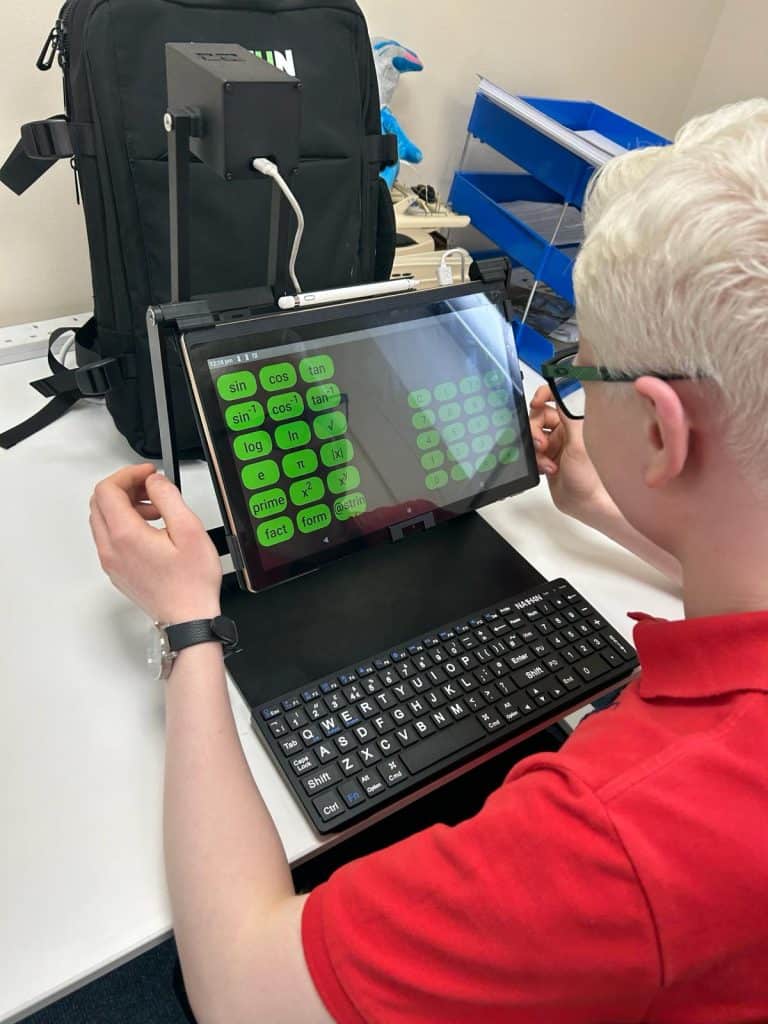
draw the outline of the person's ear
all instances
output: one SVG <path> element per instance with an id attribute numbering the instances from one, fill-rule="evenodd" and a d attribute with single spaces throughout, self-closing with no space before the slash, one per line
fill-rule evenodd
<path id="1" fill-rule="evenodd" d="M 644 476 L 647 486 L 654 488 L 662 487 L 677 478 L 682 472 L 689 455 L 691 432 L 691 426 L 686 410 L 677 393 L 668 382 L 649 376 L 634 381 L 634 390 L 644 404 L 645 418 L 644 428 L 647 456 Z"/>

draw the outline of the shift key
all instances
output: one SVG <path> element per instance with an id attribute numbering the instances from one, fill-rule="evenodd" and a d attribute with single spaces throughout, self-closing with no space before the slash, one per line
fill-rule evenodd
<path id="1" fill-rule="evenodd" d="M 415 774 L 456 753 L 479 739 L 485 739 L 487 735 L 480 723 L 473 717 L 467 717 L 453 725 L 400 752 L 400 756 L 410 773 Z"/>
<path id="2" fill-rule="evenodd" d="M 339 769 L 336 764 L 330 764 L 314 772 L 310 775 L 306 775 L 301 779 L 304 789 L 310 796 L 321 791 L 338 782 L 342 781 L 343 777 Z"/>

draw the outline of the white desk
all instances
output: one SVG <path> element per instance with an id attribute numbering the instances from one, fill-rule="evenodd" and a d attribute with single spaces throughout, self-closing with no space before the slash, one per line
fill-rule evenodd
<path id="1" fill-rule="evenodd" d="M 0 452 L 2 576 L 0 666 L 0 829 L 0 1021 L 9 1023 L 140 953 L 170 934 L 171 919 L 164 881 L 161 842 L 161 805 L 164 735 L 162 688 L 146 679 L 143 661 L 147 624 L 145 618 L 114 591 L 98 566 L 88 528 L 88 500 L 95 482 L 135 458 L 99 402 L 82 402 L 58 423 L 9 452 Z M 616 546 L 557 513 L 544 485 L 519 497 L 498 503 L 484 513 L 493 526 L 548 578 L 564 575 L 630 636 L 626 610 L 640 609 L 671 618 L 682 615 L 679 600 L 661 576 Z M 273 815 L 291 863 L 321 848 L 251 730 L 245 704 L 232 688 L 233 707 L 248 761 Z M 0 368 L 0 430 L 12 425 L 41 407 L 39 398 L 26 384 L 48 372 L 43 359 Z M 199 463 L 184 474 L 185 494 L 208 526 L 216 525 L 215 502 L 205 466 Z M 526 372 L 528 389 L 535 387 L 535 375 Z"/>

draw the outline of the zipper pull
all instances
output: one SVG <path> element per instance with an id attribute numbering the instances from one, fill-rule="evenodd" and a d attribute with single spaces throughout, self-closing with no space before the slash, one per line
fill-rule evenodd
<path id="1" fill-rule="evenodd" d="M 79 182 L 78 166 L 76 157 L 72 157 L 70 161 L 70 165 L 73 171 L 74 176 L 75 188 L 76 203 L 79 207 L 81 204 L 81 196 Z"/>
<path id="2" fill-rule="evenodd" d="M 41 71 L 49 71 L 53 65 L 59 45 L 59 28 L 57 24 L 51 31 L 44 44 L 39 57 L 36 63 L 36 67 Z"/>

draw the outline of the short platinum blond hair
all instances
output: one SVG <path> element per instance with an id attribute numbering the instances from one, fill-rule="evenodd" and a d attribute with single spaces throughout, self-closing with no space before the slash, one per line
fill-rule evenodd
<path id="1" fill-rule="evenodd" d="M 686 123 L 669 147 L 652 147 L 627 153 L 610 161 L 593 179 L 584 208 L 585 240 L 573 271 L 579 329 L 601 365 L 632 373 L 645 370 L 711 378 L 722 391 L 727 419 L 725 438 L 743 467 L 758 456 L 758 465 L 768 468 L 764 454 L 768 444 L 768 99 L 755 99 L 727 106 Z"/>

